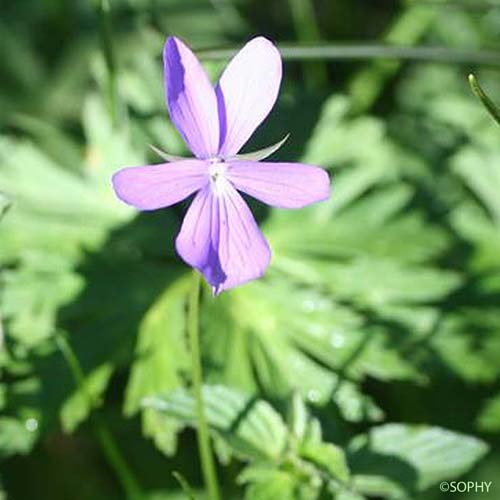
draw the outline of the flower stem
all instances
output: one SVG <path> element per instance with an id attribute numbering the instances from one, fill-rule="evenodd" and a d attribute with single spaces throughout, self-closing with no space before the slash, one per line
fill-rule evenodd
<path id="1" fill-rule="evenodd" d="M 98 17 L 100 42 L 105 62 L 107 75 L 107 82 L 106 80 L 108 106 L 113 126 L 116 126 L 118 122 L 118 96 L 116 72 L 116 65 L 113 44 L 113 39 L 111 19 L 111 10 L 109 0 L 94 0 L 95 10 Z"/>
<path id="2" fill-rule="evenodd" d="M 201 465 L 205 483 L 211 500 L 220 500 L 220 497 L 214 461 L 210 445 L 210 439 L 208 427 L 205 415 L 202 390 L 202 371 L 199 340 L 199 305 L 200 287 L 201 275 L 195 270 L 193 270 L 192 281 L 192 286 L 189 297 L 187 324 L 191 350 L 193 392 L 196 404 L 198 445 Z"/>
<path id="3" fill-rule="evenodd" d="M 94 413 L 91 417 L 91 422 L 94 433 L 109 464 L 114 471 L 125 493 L 127 500 L 139 500 L 143 498 L 142 490 L 134 475 L 122 455 L 110 431 L 98 413 Z M 86 398 L 89 406 L 91 409 L 95 407 L 95 403 L 94 399 L 85 386 L 85 375 L 78 359 L 70 344 L 64 335 L 60 333 L 56 333 L 55 340 L 57 346 L 61 352 L 67 364 L 74 379 L 76 385 L 82 396 Z"/>
<path id="4" fill-rule="evenodd" d="M 296 35 L 299 41 L 305 43 L 316 43 L 320 41 L 320 33 L 316 17 L 314 10 L 314 6 L 310 0 L 289 0 L 289 4 L 295 29 Z M 324 62 L 320 61 L 307 61 L 303 63 L 304 69 L 304 76 L 306 84 L 311 91 L 322 87 L 326 85 L 328 81 L 327 71 Z"/>

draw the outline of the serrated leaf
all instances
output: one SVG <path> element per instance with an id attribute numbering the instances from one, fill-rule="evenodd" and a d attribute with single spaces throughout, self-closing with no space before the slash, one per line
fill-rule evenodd
<path id="1" fill-rule="evenodd" d="M 299 261 L 282 257 L 280 260 L 276 259 L 276 264 L 289 274 L 310 285 L 321 283 L 339 298 L 352 301 L 360 305 L 374 309 L 389 304 L 422 303 L 436 301 L 446 296 L 459 286 L 461 279 L 457 273 L 429 268 L 415 266 L 407 267 L 391 260 L 365 258 L 355 259 L 348 264 L 330 263 L 303 259 Z"/>
<path id="2" fill-rule="evenodd" d="M 245 395 L 238 391 L 223 386 L 204 386 L 203 391 L 206 416 L 210 427 L 228 441 L 236 452 L 244 457 L 277 460 L 284 450 L 287 436 L 287 429 L 281 417 L 267 402 Z M 149 398 L 144 401 L 145 407 L 154 409 L 176 418 L 186 424 L 195 425 L 196 421 L 195 403 L 191 395 L 184 390 L 175 390 L 169 396 Z"/>
<path id="3" fill-rule="evenodd" d="M 388 424 L 383 426 L 373 428 L 368 435 L 355 438 L 350 445 L 350 462 L 353 474 L 372 477 L 382 475 L 403 487 L 409 492 L 420 491 L 441 481 L 458 478 L 466 472 L 487 453 L 488 447 L 484 442 L 476 438 L 453 432 L 438 427 L 416 426 L 400 424 Z"/>
<path id="4" fill-rule="evenodd" d="M 345 417 L 357 421 L 367 418 L 380 419 L 381 411 L 351 382 L 344 380 L 335 373 L 341 370 L 350 376 L 359 377 L 367 372 L 384 374 L 384 378 L 393 377 L 409 378 L 412 367 L 397 357 L 395 352 L 383 347 L 387 339 L 379 337 L 379 333 L 363 331 L 361 317 L 348 308 L 332 303 L 327 296 L 312 290 L 299 289 L 281 281 L 266 284 L 254 283 L 214 302 L 204 312 L 211 321 L 203 322 L 206 341 L 206 352 L 213 356 L 214 366 L 234 367 L 234 371 L 211 371 L 217 382 L 241 380 L 241 387 L 252 390 L 255 376 L 268 393 L 282 398 L 297 392 L 312 404 L 325 405 L 332 397 Z M 213 321 L 213 318 L 225 318 L 222 322 Z M 299 370 L 302 377 L 295 376 Z M 376 351 L 383 348 L 382 353 Z"/>
<path id="5" fill-rule="evenodd" d="M 311 462 L 320 469 L 328 473 L 332 479 L 347 482 L 349 478 L 349 470 L 343 450 L 337 446 L 330 443 L 307 443 L 299 449 L 301 457 Z"/>
<path id="6" fill-rule="evenodd" d="M 324 205 L 319 205 L 311 211 L 291 212 L 274 212 L 266 224 L 275 252 L 285 255 L 312 255 L 324 257 L 347 258 L 358 256 L 378 257 L 411 264 L 424 262 L 443 253 L 450 242 L 443 231 L 429 224 L 418 211 L 407 215 L 399 215 L 415 193 L 410 187 L 404 184 L 397 184 L 386 188 L 380 189 L 345 208 L 331 218 L 324 220 Z M 343 194 L 338 192 L 342 188 L 337 188 L 331 199 L 338 203 Z"/>
<path id="7" fill-rule="evenodd" d="M 296 487 L 296 480 L 294 476 L 288 472 L 269 468 L 260 467 L 260 468 L 253 467 L 247 468 L 239 475 L 239 482 L 244 483 L 250 483 L 245 492 L 245 500 L 274 500 L 278 498 L 285 500 L 298 500 L 295 493 Z"/>

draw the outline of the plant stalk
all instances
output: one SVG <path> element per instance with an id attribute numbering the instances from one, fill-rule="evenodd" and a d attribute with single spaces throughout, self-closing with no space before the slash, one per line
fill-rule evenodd
<path id="1" fill-rule="evenodd" d="M 291 12 L 296 35 L 298 39 L 301 43 L 318 43 L 321 38 L 316 16 L 314 10 L 314 6 L 310 0 L 289 0 L 289 5 Z M 315 62 L 303 62 L 304 72 L 304 76 L 307 87 L 311 90 L 316 90 L 327 85 L 328 81 L 327 71 L 325 63 L 320 61 Z"/>
<path id="2" fill-rule="evenodd" d="M 380 59 L 431 62 L 450 64 L 473 64 L 488 65 L 494 67 L 500 67 L 500 51 L 488 50 L 471 50 L 453 49 L 437 46 L 421 46 L 417 47 L 379 44 L 335 44 L 327 43 L 320 45 L 309 45 L 284 43 L 278 45 L 283 58 L 287 60 L 323 59 L 334 60 L 363 60 Z M 238 48 L 229 48 L 225 49 L 201 49 L 196 51 L 199 57 L 204 60 L 227 60 L 236 54 Z"/>
<path id="3" fill-rule="evenodd" d="M 198 448 L 204 480 L 211 500 L 220 500 L 220 496 L 214 460 L 210 444 L 210 438 L 204 408 L 202 385 L 202 371 L 200 351 L 199 332 L 199 304 L 201 275 L 195 270 L 193 270 L 192 279 L 192 286 L 189 297 L 187 321 L 187 326 L 190 344 L 192 367 L 192 376 L 193 390 L 196 406 Z"/>
<path id="4" fill-rule="evenodd" d="M 106 67 L 107 76 L 106 88 L 108 107 L 112 123 L 115 128 L 118 122 L 118 94 L 116 68 L 116 63 L 113 44 L 113 38 L 111 18 L 111 9 L 109 0 L 94 0 L 95 10 L 98 18 L 99 28 L 99 32 L 101 47 Z"/>

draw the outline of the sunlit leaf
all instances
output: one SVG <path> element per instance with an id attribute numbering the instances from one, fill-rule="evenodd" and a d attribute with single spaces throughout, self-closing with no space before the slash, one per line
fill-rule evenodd
<path id="1" fill-rule="evenodd" d="M 220 386 L 205 386 L 203 392 L 207 419 L 211 427 L 223 437 L 228 440 L 235 451 L 245 457 L 276 460 L 284 451 L 287 431 L 284 422 L 280 416 L 267 402 L 251 397 L 246 396 L 240 392 Z M 182 390 L 178 390 L 163 398 L 156 397 L 148 398 L 143 402 L 146 407 L 155 409 L 193 425 L 196 421 L 195 404 L 191 395 Z"/>
<path id="2" fill-rule="evenodd" d="M 16 418 L 4 416 L 0 418 L 0 458 L 4 458 L 16 454 L 26 454 L 30 452 L 37 437 L 37 433 L 22 421 Z"/>
<path id="3" fill-rule="evenodd" d="M 458 478 L 470 469 L 488 450 L 488 446 L 482 441 L 476 438 L 456 433 L 436 427 L 420 426 L 412 426 L 400 424 L 390 424 L 374 428 L 368 434 L 355 438 L 351 444 L 349 461 L 355 474 L 359 477 L 358 486 L 368 494 L 381 494 L 380 488 L 387 488 L 376 476 L 386 476 L 391 482 L 390 490 L 403 488 L 410 494 L 429 487 L 441 481 Z M 394 496 L 391 492 L 390 497 Z"/>

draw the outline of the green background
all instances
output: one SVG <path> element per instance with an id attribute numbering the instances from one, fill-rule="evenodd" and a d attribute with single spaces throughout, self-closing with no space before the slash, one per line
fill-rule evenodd
<path id="1" fill-rule="evenodd" d="M 213 298 L 205 287 L 200 318 L 208 416 L 213 432 L 224 499 L 283 500 L 386 498 L 500 498 L 500 130 L 468 88 L 467 75 L 473 70 L 493 100 L 500 100 L 500 3 L 484 0 L 427 1 L 351 0 L 121 0 L 97 1 L 3 0 L 0 23 L 0 498 L 20 500 L 189 499 L 171 473 L 178 470 L 198 498 L 204 498 L 195 439 L 185 321 L 190 271 L 175 254 L 172 242 L 188 203 L 153 213 L 138 214 L 114 199 L 109 178 L 120 167 L 158 161 L 148 143 L 178 155 L 187 153 L 165 110 L 160 53 L 166 35 L 177 34 L 198 52 L 214 81 L 228 59 L 217 49 L 236 49 L 257 33 L 270 37 L 284 50 L 284 78 L 278 105 L 245 148 L 246 152 L 274 143 L 290 132 L 290 140 L 272 159 L 310 162 L 330 170 L 333 188 L 331 200 L 300 211 L 272 210 L 254 201 L 250 204 L 273 250 L 273 262 L 264 279 Z M 452 480 L 493 481 L 489 493 L 440 493 L 439 482 Z M 298 48 L 307 46 L 312 59 L 303 59 Z M 383 59 L 396 46 L 400 58 Z M 354 46 L 360 57 L 344 57 Z M 118 449 L 123 464 L 109 456 Z"/>

